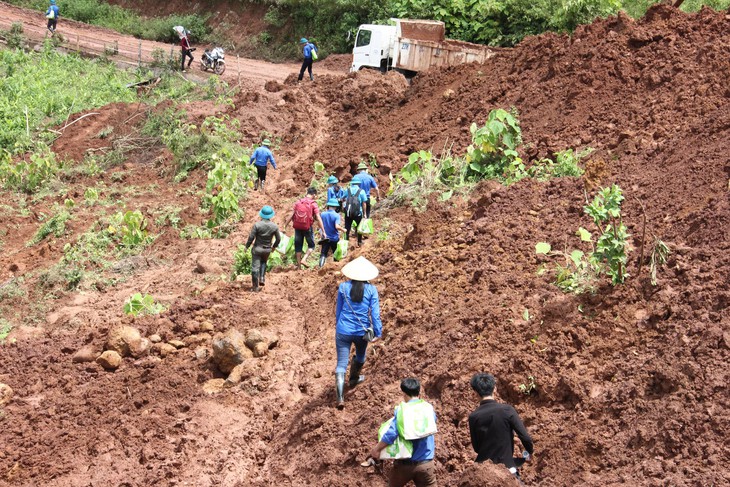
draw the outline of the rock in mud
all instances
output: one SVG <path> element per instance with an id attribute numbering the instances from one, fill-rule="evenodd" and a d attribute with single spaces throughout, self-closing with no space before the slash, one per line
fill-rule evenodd
<path id="1" fill-rule="evenodd" d="M 208 256 L 202 255 L 198 257 L 196 264 L 195 272 L 201 274 L 220 274 L 224 273 L 224 272 L 221 266 L 211 258 Z"/>
<path id="2" fill-rule="evenodd" d="M 207 321 L 203 321 L 200 325 L 200 331 L 203 332 L 211 332 L 215 330 L 215 327 L 212 322 L 205 320 Z"/>
<path id="3" fill-rule="evenodd" d="M 218 379 L 213 379 L 206 381 L 203 385 L 203 391 L 209 394 L 213 394 L 218 393 L 224 390 L 225 386 L 225 379 L 217 378 Z"/>
<path id="4" fill-rule="evenodd" d="M 122 358 L 120 354 L 115 351 L 111 350 L 107 350 L 100 355 L 96 360 L 97 363 L 101 365 L 104 369 L 109 370 L 116 370 L 120 366 L 122 362 Z"/>
<path id="5" fill-rule="evenodd" d="M 72 362 L 77 363 L 81 363 L 94 362 L 97 358 L 99 356 L 99 352 L 95 350 L 93 346 L 87 345 L 81 348 L 74 354 L 72 358 Z"/>
<path id="6" fill-rule="evenodd" d="M 3 406 L 9 403 L 12 399 L 14 392 L 11 387 L 7 385 L 0 382 L 0 406 Z"/>
<path id="7" fill-rule="evenodd" d="M 490 461 L 486 461 L 482 463 L 473 463 L 464 471 L 458 483 L 458 487 L 518 487 L 520 484 L 513 475 L 509 472 L 505 466 L 500 465 L 496 465 Z"/>
<path id="8" fill-rule="evenodd" d="M 105 348 L 116 352 L 123 357 L 132 355 L 134 353 L 139 353 L 143 347 L 141 334 L 136 328 L 129 326 L 118 326 L 111 329 L 108 336 Z"/>
<path id="9" fill-rule="evenodd" d="M 180 340 L 171 340 L 167 342 L 169 343 L 167 344 L 171 345 L 177 349 L 183 348 L 186 346 L 184 342 Z"/>
<path id="10" fill-rule="evenodd" d="M 252 351 L 255 358 L 256 357 L 263 357 L 267 355 L 269 350 L 268 344 L 264 342 L 258 342 L 260 343 L 256 343 Z"/>
<path id="11" fill-rule="evenodd" d="M 264 332 L 258 329 L 251 329 L 246 332 L 245 345 L 253 351 L 257 348 L 262 349 L 261 343 L 267 349 L 274 348 L 278 343 L 279 337 L 273 334 Z M 264 351 L 263 355 L 266 355 Z M 261 355 L 255 355 L 258 356 L 263 356 Z"/>
<path id="12" fill-rule="evenodd" d="M 149 337 L 150 342 L 154 344 L 157 343 L 161 342 L 162 340 L 161 336 L 157 334 L 154 334 Z"/>
<path id="13" fill-rule="evenodd" d="M 253 353 L 247 348 L 244 336 L 238 331 L 234 329 L 229 329 L 226 333 L 216 335 L 212 342 L 213 353 L 212 360 L 217 365 L 221 372 L 228 374 L 238 365 L 244 362 L 245 359 L 253 357 Z"/>
<path id="14" fill-rule="evenodd" d="M 177 348 L 170 344 L 166 343 L 160 343 L 155 345 L 155 347 L 160 356 L 164 358 L 168 356 L 177 352 Z"/>

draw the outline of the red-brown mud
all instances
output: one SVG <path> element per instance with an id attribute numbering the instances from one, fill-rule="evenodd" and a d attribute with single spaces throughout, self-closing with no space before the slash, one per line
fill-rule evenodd
<path id="1" fill-rule="evenodd" d="M 167 230 L 144 254 L 127 280 L 99 291 L 61 294 L 38 327 L 16 327 L 17 342 L 0 346 L 0 380 L 16 392 L 0 421 L 0 485 L 385 486 L 385 472 L 360 466 L 374 442 L 377 428 L 400 399 L 398 380 L 410 374 L 422 378 L 424 396 L 435 405 L 439 418 L 435 460 L 440 485 L 509 485 L 503 471 L 491 465 L 474 466 L 466 418 L 479 402 L 467 384 L 474 371 L 490 371 L 498 377 L 498 397 L 515 405 L 535 440 L 535 456 L 521 471 L 526 484 L 550 486 L 663 485 L 690 486 L 729 485 L 727 365 L 730 353 L 730 197 L 729 19 L 726 13 L 685 14 L 657 6 L 640 23 L 621 16 L 580 28 L 572 38 L 550 34 L 533 38 L 479 66 L 463 66 L 421 75 L 409 86 L 394 74 L 361 73 L 318 78 L 316 84 L 278 85 L 237 94 L 235 108 L 196 104 L 188 111 L 194 120 L 216 111 L 242 120 L 242 143 L 254 142 L 264 130 L 281 137 L 280 172 L 273 171 L 269 197 L 253 193 L 245 203 L 245 222 L 226 240 L 182 240 Z M 387 172 L 398 170 L 411 150 L 448 147 L 460 154 L 468 144 L 470 123 L 481 123 L 492 108 L 518 108 L 528 160 L 570 147 L 595 147 L 583 178 L 539 182 L 527 179 L 508 187 L 484 181 L 465 200 L 431 201 L 425 213 L 407 207 L 375 212 L 376 226 L 388 235 L 371 239 L 351 256 L 365 255 L 378 265 L 385 339 L 368 349 L 367 381 L 348 393 L 344 412 L 333 409 L 334 293 L 342 277 L 331 262 L 325 272 L 284 270 L 272 273 L 262 294 L 249 294 L 246 279 L 234 283 L 194 271 L 202 255 L 229 269 L 233 250 L 246 236 L 257 208 L 273 202 L 279 224 L 289 216 L 290 202 L 310 181 L 314 159 L 342 177 L 371 153 L 380 164 L 379 182 L 387 188 Z M 552 284 L 552 273 L 538 274 L 540 266 L 554 259 L 535 255 L 534 243 L 548 240 L 557 249 L 580 247 L 575 229 L 593 225 L 583 213 L 586 194 L 611 183 L 621 184 L 625 197 L 623 217 L 631 235 L 627 284 L 615 288 L 604 282 L 595 294 L 565 295 Z M 210 346 L 203 323 L 211 323 L 214 330 L 259 328 L 279 335 L 279 343 L 264 357 L 249 360 L 241 385 L 223 391 L 208 381 L 222 377 L 197 348 Z M 72 361 L 73 353 L 86 344 L 101 352 L 109 328 L 123 322 L 166 340 L 180 339 L 188 344 L 172 355 L 127 359 L 115 373 Z M 136 155 L 123 167 L 135 183 L 154 181 L 158 188 L 129 203 L 153 209 L 177 198 L 189 223 L 201 218 L 194 194 L 205 176 L 195 172 L 188 183 L 173 183 L 164 151 Z M 19 275 L 34 283 L 33 273 L 49 263 L 20 250 L 38 225 L 36 219 L 16 217 L 12 229 L 27 236 L 6 240 L 0 281 Z M 660 237 L 672 250 L 655 287 L 637 263 L 645 211 L 648 243 Z M 149 292 L 171 308 L 159 317 L 125 318 L 121 311 L 124 300 L 134 291 Z M 69 155 L 78 152 L 96 129 L 78 123 L 79 147 L 64 146 Z M 84 229 L 76 229 L 53 244 L 50 256 Z M 529 395 L 519 392 L 532 376 L 536 387 Z M 117 122 L 130 115 L 121 109 Z"/>

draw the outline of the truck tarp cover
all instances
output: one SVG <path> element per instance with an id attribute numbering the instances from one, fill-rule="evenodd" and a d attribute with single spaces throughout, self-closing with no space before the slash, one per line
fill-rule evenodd
<path id="1" fill-rule="evenodd" d="M 445 29 L 444 22 L 423 20 L 400 20 L 401 33 L 401 37 L 411 39 L 437 42 L 441 42 L 445 40 Z"/>

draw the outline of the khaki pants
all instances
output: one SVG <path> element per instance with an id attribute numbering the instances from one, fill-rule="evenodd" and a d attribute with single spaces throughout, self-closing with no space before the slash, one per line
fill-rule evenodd
<path id="1" fill-rule="evenodd" d="M 413 481 L 416 487 L 436 487 L 435 466 L 433 461 L 429 461 L 424 463 L 414 464 L 403 463 L 396 460 L 390 475 L 389 483 L 389 487 L 403 487 L 411 481 Z"/>

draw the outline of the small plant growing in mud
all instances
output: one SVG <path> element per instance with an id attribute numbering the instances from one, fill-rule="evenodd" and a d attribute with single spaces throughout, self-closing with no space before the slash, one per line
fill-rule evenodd
<path id="1" fill-rule="evenodd" d="M 56 209 L 56 213 L 49 217 L 46 217 L 44 222 L 39 228 L 34 236 L 26 245 L 30 246 L 38 244 L 50 235 L 52 235 L 58 238 L 63 236 L 66 228 L 65 223 L 71 218 L 71 214 L 65 209 L 57 208 Z"/>
<path id="2" fill-rule="evenodd" d="M 246 248 L 244 245 L 239 245 L 234 255 L 234 259 L 231 276 L 231 280 L 234 282 L 239 275 L 251 274 L 252 257 L 251 250 Z"/>
<path id="3" fill-rule="evenodd" d="M 148 294 L 143 295 L 140 293 L 135 293 L 124 303 L 123 310 L 125 314 L 128 314 L 136 317 L 143 314 L 158 314 L 166 310 L 165 306 L 160 303 L 155 302 L 153 297 Z"/>
<path id="4" fill-rule="evenodd" d="M 502 109 L 497 109 L 491 111 L 484 126 L 479 128 L 475 122 L 470 126 L 473 142 L 468 148 L 466 158 L 468 163 L 467 176 L 471 180 L 488 179 L 500 179 L 507 171 L 514 172 L 520 168 L 524 171 L 524 166 L 517 150 L 522 141 L 520 126 L 515 114 Z"/>
<path id="5" fill-rule="evenodd" d="M 95 188 L 89 187 L 84 190 L 84 198 L 85 204 L 89 206 L 93 206 L 99 199 L 99 191 Z"/>
<path id="6" fill-rule="evenodd" d="M 650 258 L 650 276 L 652 286 L 657 286 L 657 272 L 658 268 L 666 264 L 670 250 L 668 246 L 663 241 L 656 237 Z"/>
<path id="7" fill-rule="evenodd" d="M 210 209 L 211 217 L 207 222 L 206 227 L 211 229 L 229 226 L 237 221 L 242 214 L 239 204 L 239 199 L 245 191 L 242 181 L 241 172 L 237 163 L 233 163 L 214 157 L 216 161 L 214 168 L 209 171 L 206 186 L 206 192 L 203 202 L 203 206 Z"/>
<path id="8" fill-rule="evenodd" d="M 49 151 L 31 154 L 28 161 L 22 160 L 13 162 L 9 152 L 2 150 L 0 153 L 0 183 L 7 189 L 21 191 L 30 194 L 36 191 L 44 184 L 56 176 L 61 167 L 56 161 L 54 154 Z"/>
<path id="9" fill-rule="evenodd" d="M 591 204 L 584 206 L 584 212 L 593 219 L 595 225 L 601 233 L 594 244 L 592 233 L 581 226 L 576 233 L 582 242 L 591 243 L 591 251 L 587 254 L 578 249 L 567 252 L 554 251 L 548 242 L 540 242 L 534 247 L 537 254 L 563 255 L 566 265 L 556 264 L 556 285 L 565 292 L 581 293 L 593 290 L 600 274 L 604 273 L 611 277 L 613 286 L 623 283 L 628 276 L 626 269 L 627 256 L 626 251 L 629 235 L 621 219 L 621 204 L 623 198 L 620 186 L 614 185 L 608 188 L 601 188 Z M 543 268 L 539 273 L 545 272 Z"/>
<path id="10" fill-rule="evenodd" d="M 536 379 L 533 375 L 528 375 L 526 382 L 519 385 L 517 390 L 522 394 L 526 395 L 530 395 L 538 390 Z"/>
<path id="11" fill-rule="evenodd" d="M 111 218 L 111 222 L 107 230 L 109 234 L 116 237 L 122 245 L 128 249 L 135 249 L 141 246 L 148 244 L 152 239 L 146 230 L 147 224 L 146 220 L 139 210 L 134 211 L 120 212 Z"/>

